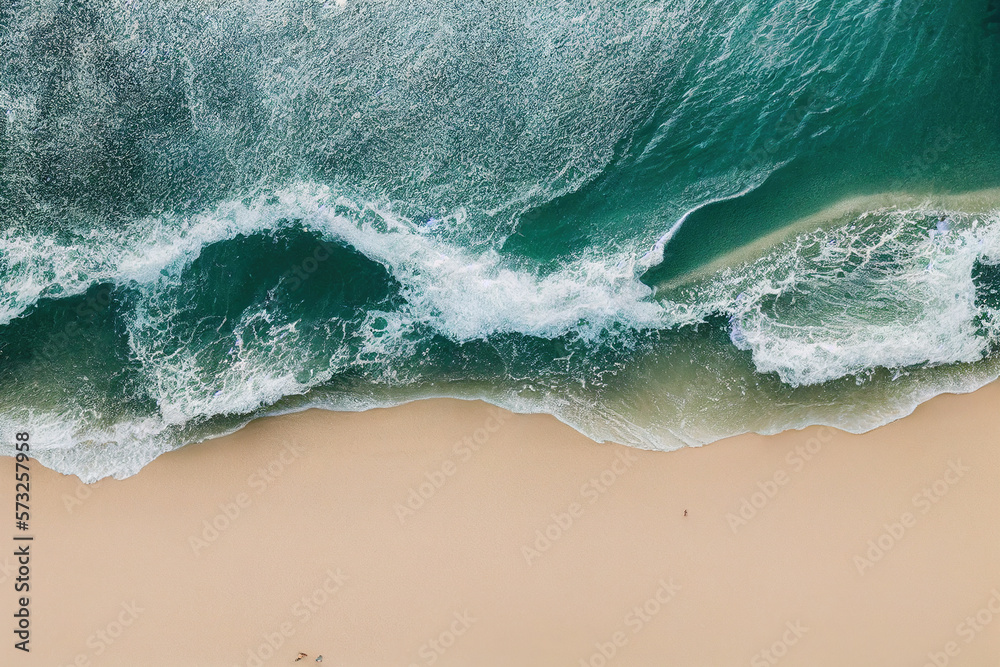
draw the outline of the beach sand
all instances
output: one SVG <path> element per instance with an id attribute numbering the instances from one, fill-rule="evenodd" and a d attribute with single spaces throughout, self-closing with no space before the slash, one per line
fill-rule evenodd
<path id="1" fill-rule="evenodd" d="M 432 400 L 362 413 L 309 412 L 257 421 L 235 434 L 164 455 L 130 479 L 88 485 L 32 464 L 31 654 L 14 650 L 13 459 L 0 462 L 0 502 L 11 510 L 0 576 L 0 608 L 6 620 L 0 665 L 242 666 L 291 664 L 299 650 L 330 665 L 554 666 L 559 665 L 795 666 L 1000 665 L 1000 383 L 972 395 L 937 397 L 906 418 L 861 436 L 818 427 L 771 436 L 744 435 L 699 448 L 666 453 L 595 444 L 548 415 L 514 415 L 480 402 Z"/>

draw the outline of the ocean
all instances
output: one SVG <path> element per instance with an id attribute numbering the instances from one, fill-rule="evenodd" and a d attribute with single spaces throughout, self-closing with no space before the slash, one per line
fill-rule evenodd
<path id="1" fill-rule="evenodd" d="M 940 392 L 970 392 L 1000 376 L 1000 7 L 992 0 L 553 1 L 181 0 L 14 0 L 0 10 L 0 432 L 31 431 L 34 454 L 45 466 L 89 480 L 130 476 L 161 453 L 237 429 L 255 417 L 319 408 L 357 411 L 431 397 L 477 398 L 519 412 L 547 412 L 595 439 L 666 451 L 734 435 L 826 424 L 859 433 L 900 417 Z M 13 454 L 13 437 L 6 437 L 0 453 Z"/>

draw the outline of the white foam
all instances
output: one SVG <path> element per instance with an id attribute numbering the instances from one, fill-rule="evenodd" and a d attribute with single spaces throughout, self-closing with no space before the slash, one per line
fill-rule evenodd
<path id="1" fill-rule="evenodd" d="M 11 313 L 59 287 L 63 296 L 100 281 L 130 285 L 138 297 L 127 324 L 132 356 L 141 366 L 145 388 L 158 405 L 158 415 L 105 427 L 65 414 L 5 414 L 8 424 L 30 425 L 47 444 L 45 463 L 91 478 L 131 474 L 158 454 L 180 445 L 181 430 L 219 415 L 251 415 L 289 395 L 304 394 L 346 368 L 365 366 L 372 380 L 395 388 L 413 379 L 398 376 L 396 360 L 410 359 L 428 332 L 461 342 L 512 332 L 547 338 L 570 335 L 593 342 L 610 331 L 669 328 L 702 321 L 716 312 L 729 315 L 733 344 L 750 351 L 758 373 L 775 373 L 789 386 L 816 384 L 880 367 L 895 368 L 977 361 L 997 337 L 1000 314 L 977 307 L 972 273 L 975 262 L 1000 263 L 1000 215 L 951 213 L 952 230 L 931 236 L 939 211 L 883 209 L 860 214 L 845 225 L 802 234 L 747 264 L 722 270 L 676 299 L 657 302 L 636 278 L 638 264 L 621 255 L 586 256 L 547 274 L 518 265 L 489 247 L 476 252 L 429 233 L 388 206 L 358 201 L 323 186 L 303 182 L 266 199 L 225 203 L 185 221 L 167 216 L 143 221 L 141 237 L 77 240 L 78 245 L 30 242 L 20 237 L 0 236 L 0 246 L 17 265 Z M 297 223 L 329 240 L 349 245 L 386 268 L 400 283 L 404 302 L 396 311 L 370 310 L 350 337 L 344 323 L 332 320 L 326 337 L 268 309 L 247 309 L 233 328 L 233 347 L 224 361 L 177 342 L 184 332 L 172 328 L 183 299 L 170 299 L 171 290 L 182 290 L 182 272 L 206 245 L 248 234 L 267 233 Z M 647 424 L 634 415 L 619 415 L 586 400 L 543 393 L 535 398 L 506 395 L 489 399 L 521 411 L 549 411 L 591 435 L 651 448 L 671 448 L 715 438 L 679 425 Z M 329 363 L 320 368 L 304 352 L 317 334 L 331 344 L 322 351 Z M 461 211 L 440 217 L 445 230 L 461 229 Z M 346 399 L 336 405 L 361 405 Z"/>
<path id="2" fill-rule="evenodd" d="M 84 482 L 90 483 L 107 476 L 123 478 L 133 475 L 158 456 L 183 444 L 162 420 L 154 416 L 135 419 L 121 419 L 110 425 L 101 426 L 90 424 L 80 418 L 82 407 L 76 406 L 60 413 L 26 409 L 17 409 L 4 412 L 0 417 L 0 432 L 11 434 L 20 431 L 28 431 L 31 435 L 33 457 L 47 467 L 62 473 L 78 475 Z"/>
<path id="3" fill-rule="evenodd" d="M 413 332 L 418 325 L 458 342 L 514 332 L 543 337 L 570 335 L 593 339 L 612 329 L 661 328 L 673 316 L 651 298 L 651 289 L 639 282 L 626 258 L 591 256 L 547 275 L 517 267 L 491 249 L 474 252 L 421 232 L 418 224 L 392 212 L 389 207 L 353 201 L 325 186 L 305 183 L 247 203 L 230 201 L 184 221 L 169 216 L 145 220 L 136 228 L 148 230 L 144 237 L 106 240 L 88 253 L 83 247 L 60 247 L 58 252 L 22 260 L 21 280 L 58 285 L 63 295 L 81 292 L 97 280 L 132 286 L 140 296 L 127 322 L 132 356 L 141 363 L 146 388 L 157 403 L 163 423 L 176 426 L 220 414 L 245 414 L 289 395 L 302 394 L 350 365 L 363 364 L 385 373 L 390 361 L 414 352 Z M 385 267 L 400 282 L 405 303 L 398 312 L 371 312 L 352 342 L 361 352 L 348 353 L 348 343 L 330 351 L 329 367 L 304 378 L 306 340 L 296 324 L 269 312 L 246 312 L 233 329 L 236 342 L 222 366 L 199 349 L 176 343 L 183 332 L 173 331 L 174 307 L 184 308 L 183 300 L 173 305 L 169 291 L 180 288 L 182 271 L 208 245 L 241 235 L 267 233 L 297 223 L 329 240 L 349 245 Z M 242 344 L 251 325 L 266 328 L 265 342 Z M 44 289 L 16 292 L 22 312 Z M 62 264 L 70 255 L 88 258 L 86 273 Z M 443 217 L 444 225 L 462 226 L 462 211 Z M 373 323 L 381 316 L 387 324 L 377 332 Z M 23 255 L 38 247 L 25 244 L 19 249 Z"/>
<path id="4" fill-rule="evenodd" d="M 738 347 L 751 351 L 757 371 L 778 374 L 782 381 L 793 386 L 816 384 L 874 369 L 973 362 L 982 359 L 999 332 L 992 323 L 997 315 L 977 305 L 973 271 L 976 261 L 994 263 L 1000 247 L 1000 216 L 993 214 L 979 218 L 952 212 L 957 229 L 942 235 L 931 235 L 938 212 L 912 209 L 875 211 L 861 215 L 849 226 L 804 234 L 743 268 L 722 271 L 702 293 L 708 305 L 730 315 L 732 342 Z M 973 222 L 981 219 L 986 224 L 973 227 Z"/>
<path id="5" fill-rule="evenodd" d="M 420 232 L 419 226 L 385 207 L 367 204 L 356 207 L 362 218 L 340 214 L 324 206 L 333 196 L 325 186 L 305 185 L 283 192 L 282 201 L 293 209 L 307 212 L 304 223 L 325 236 L 352 245 L 370 259 L 383 264 L 402 285 L 407 302 L 405 310 L 414 320 L 427 324 L 455 341 L 482 339 L 498 333 L 513 332 L 551 338 L 572 332 L 591 338 L 617 324 L 630 328 L 661 327 L 666 313 L 651 297 L 653 291 L 637 279 L 632 257 L 590 255 L 548 275 L 514 264 L 490 247 L 477 253 Z"/>

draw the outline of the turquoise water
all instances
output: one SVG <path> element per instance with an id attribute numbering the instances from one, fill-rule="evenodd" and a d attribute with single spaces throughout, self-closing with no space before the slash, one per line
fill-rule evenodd
<path id="1" fill-rule="evenodd" d="M 595 438 L 666 450 L 747 431 L 768 432 L 820 422 L 860 432 L 900 416 L 941 391 L 971 391 L 1000 375 L 1000 95 L 1000 12 L 988 0 L 914 1 L 582 2 L 253 2 L 6 2 L 0 12 L 0 419 L 4 431 L 31 429 L 43 464 L 90 479 L 131 475 L 162 452 L 237 428 L 256 416 L 320 407 L 354 411 L 432 396 L 479 398 L 519 411 L 549 412 Z"/>

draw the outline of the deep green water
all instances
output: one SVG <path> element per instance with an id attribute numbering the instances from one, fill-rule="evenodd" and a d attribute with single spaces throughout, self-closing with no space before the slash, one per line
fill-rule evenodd
<path id="1" fill-rule="evenodd" d="M 132 474 L 161 452 L 236 428 L 253 417 L 316 406 L 353 411 L 431 396 L 478 397 L 515 410 L 549 412 L 594 437 L 665 450 L 751 430 L 763 433 L 820 422 L 862 431 L 900 416 L 939 392 L 974 390 L 1000 373 L 1000 96 L 1000 8 L 985 0 L 666 2 L 262 2 L 6 1 L 0 13 L 0 428 L 32 431 L 41 462 L 89 479 Z"/>

